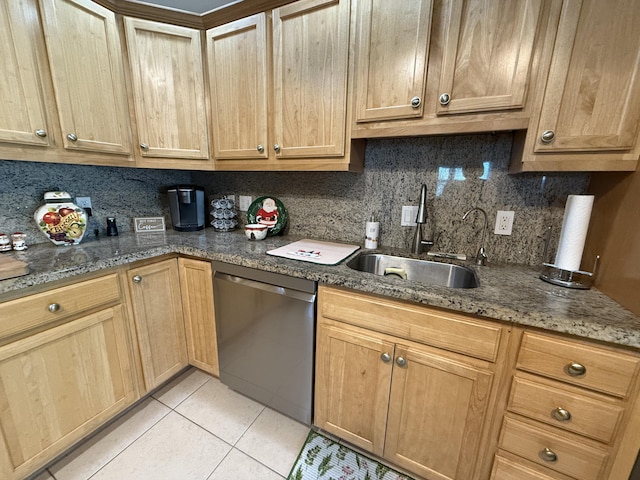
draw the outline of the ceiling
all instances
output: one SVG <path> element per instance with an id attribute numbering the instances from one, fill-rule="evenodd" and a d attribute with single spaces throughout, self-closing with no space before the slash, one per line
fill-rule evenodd
<path id="1" fill-rule="evenodd" d="M 183 11 L 199 15 L 231 4 L 238 3 L 243 0 L 126 0 L 131 3 L 135 3 L 151 5 Z"/>

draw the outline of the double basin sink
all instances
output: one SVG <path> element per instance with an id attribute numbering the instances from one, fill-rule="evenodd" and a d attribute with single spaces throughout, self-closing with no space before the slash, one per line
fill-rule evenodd
<path id="1" fill-rule="evenodd" d="M 417 282 L 454 288 L 475 288 L 479 286 L 478 279 L 474 271 L 467 267 L 448 263 L 408 258 L 384 254 L 363 252 L 347 262 L 347 266 L 355 270 L 371 273 L 382 276 L 389 276 Z"/>

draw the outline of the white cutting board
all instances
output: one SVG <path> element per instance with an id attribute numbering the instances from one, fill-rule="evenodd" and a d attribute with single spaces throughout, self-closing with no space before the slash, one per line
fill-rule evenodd
<path id="1" fill-rule="evenodd" d="M 307 239 L 304 239 L 273 250 L 267 251 L 267 254 L 297 260 L 326 265 L 335 265 L 360 248 L 358 245 L 352 245 L 333 243 Z"/>

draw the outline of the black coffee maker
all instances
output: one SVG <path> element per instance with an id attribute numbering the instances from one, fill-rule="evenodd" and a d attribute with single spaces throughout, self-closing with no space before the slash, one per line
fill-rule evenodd
<path id="1" fill-rule="evenodd" d="M 178 185 L 167 188 L 169 202 L 170 212 L 173 228 L 178 231 L 194 231 L 203 229 L 205 226 L 205 195 L 204 188 L 196 185 Z"/>

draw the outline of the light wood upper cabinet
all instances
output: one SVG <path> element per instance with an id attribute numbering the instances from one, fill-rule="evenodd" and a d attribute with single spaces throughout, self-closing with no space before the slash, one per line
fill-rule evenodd
<path id="1" fill-rule="evenodd" d="M 361 170 L 363 165 L 363 141 L 350 142 L 350 126 L 347 122 L 351 112 L 351 94 L 348 89 L 350 21 L 351 4 L 350 0 L 303 0 L 209 30 L 207 36 L 208 71 L 212 108 L 215 170 Z"/>
<path id="2" fill-rule="evenodd" d="M 207 119 L 204 90 L 201 32 L 197 30 L 127 17 L 125 21 L 126 38 L 132 75 L 134 100 L 139 144 L 139 154 L 142 159 L 155 158 L 205 160 L 209 158 Z M 165 162 L 165 166 L 176 166 Z"/>
<path id="3" fill-rule="evenodd" d="M 452 0 L 445 22 L 448 26 L 444 44 L 438 96 L 437 111 L 438 115 L 524 108 L 529 83 L 535 42 L 542 11 L 542 0 L 532 0 L 497 2 L 489 0 Z"/>
<path id="4" fill-rule="evenodd" d="M 432 0 L 406 1 L 365 0 L 357 2 L 356 23 L 357 28 L 356 39 L 357 58 L 356 71 L 356 81 L 358 86 L 356 90 L 355 109 L 356 121 L 361 122 L 401 118 L 421 117 L 423 112 L 432 9 Z"/>
<path id="5" fill-rule="evenodd" d="M 0 347 L 0 395 L 3 407 L 0 413 L 0 478 L 7 479 L 23 479 L 134 402 L 138 396 L 133 383 L 124 317 L 120 306 L 115 306 L 82 317 L 56 327 Z"/>
<path id="6" fill-rule="evenodd" d="M 131 297 L 133 314 L 140 350 L 145 387 L 148 392 L 163 383 L 188 365 L 188 358 L 183 317 L 179 275 L 176 259 L 169 259 L 149 265 L 133 268 L 127 271 L 127 280 Z"/>
<path id="7" fill-rule="evenodd" d="M 528 132 L 517 137 L 512 167 L 513 171 L 544 170 L 635 170 L 640 156 L 640 55 L 640 3 L 632 0 L 618 0 L 607 2 L 592 0 L 564 1 L 539 116 L 535 117 Z"/>
<path id="8" fill-rule="evenodd" d="M 208 69 L 212 110 L 212 139 L 215 157 L 222 159 L 242 158 L 247 159 L 266 159 L 269 155 L 268 116 L 268 51 L 266 14 L 262 13 L 206 31 L 207 43 Z"/>
<path id="9" fill-rule="evenodd" d="M 65 148 L 126 155 L 131 153 L 131 132 L 123 66 L 123 53 L 114 13 L 88 0 L 40 0 L 45 35 Z"/>
<path id="10" fill-rule="evenodd" d="M 48 146 L 52 144 L 52 134 L 47 115 L 43 82 L 42 62 L 46 56 L 41 31 L 36 0 L 0 1 L 0 58 L 2 58 L 2 71 L 0 78 L 0 142 L 29 145 Z"/>
<path id="11" fill-rule="evenodd" d="M 527 128 L 540 90 L 539 78 L 546 77 L 546 70 L 540 68 L 540 58 L 548 45 L 552 45 L 560 9 L 560 0 L 533 0 L 494 2 L 487 0 L 406 0 L 402 2 L 385 2 L 381 0 L 366 0 L 358 2 L 357 33 L 354 44 L 356 77 L 352 138 L 383 137 L 447 134 L 510 130 Z"/>
<path id="12" fill-rule="evenodd" d="M 566 1 L 562 13 L 537 133 L 539 138 L 535 148 L 535 152 L 554 151 L 596 151 L 629 150 L 635 146 L 640 122 L 640 34 L 638 30 L 640 23 L 640 2 L 629 0 L 603 2 L 595 0 Z M 545 131 L 554 133 L 544 136 Z"/>
<path id="13" fill-rule="evenodd" d="M 277 158 L 345 156 L 346 126 L 347 74 L 348 65 L 350 2 L 346 0 L 302 0 L 273 10 L 274 121 L 274 148 Z"/>

